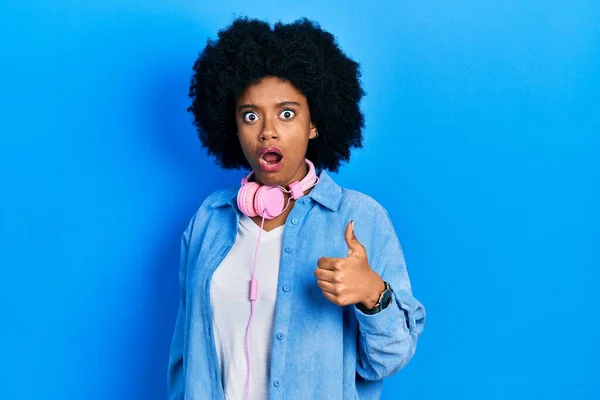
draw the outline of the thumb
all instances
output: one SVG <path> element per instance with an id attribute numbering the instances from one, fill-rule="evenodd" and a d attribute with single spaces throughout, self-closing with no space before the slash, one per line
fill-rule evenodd
<path id="1" fill-rule="evenodd" d="M 345 240 L 349 249 L 348 256 L 352 255 L 357 253 L 362 246 L 356 237 L 354 233 L 354 221 L 352 220 L 347 226 L 345 230 Z"/>

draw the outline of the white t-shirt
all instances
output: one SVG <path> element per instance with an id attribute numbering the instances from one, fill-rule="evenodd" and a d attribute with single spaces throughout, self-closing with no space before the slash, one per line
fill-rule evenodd
<path id="1" fill-rule="evenodd" d="M 251 303 L 249 299 L 249 290 L 253 264 L 260 227 L 247 216 L 242 213 L 235 243 L 231 250 L 213 274 L 210 292 L 216 347 L 226 400 L 244 400 L 247 382 L 246 331 L 251 309 Z M 262 230 L 256 265 L 257 294 L 250 334 L 250 350 L 252 374 L 249 399 L 256 400 L 268 399 L 270 359 L 272 337 L 280 258 L 284 225 L 267 232 Z"/>

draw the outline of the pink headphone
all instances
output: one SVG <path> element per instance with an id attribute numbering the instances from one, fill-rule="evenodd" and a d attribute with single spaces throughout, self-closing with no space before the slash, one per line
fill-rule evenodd
<path id="1" fill-rule="evenodd" d="M 300 181 L 296 181 L 290 184 L 288 190 L 280 186 L 262 186 L 255 182 L 249 181 L 254 172 L 252 171 L 245 177 L 241 181 L 241 187 L 238 192 L 237 199 L 238 207 L 242 213 L 250 217 L 259 216 L 263 216 L 267 219 L 272 219 L 280 215 L 287 207 L 289 203 L 284 206 L 285 198 L 282 192 L 290 193 L 291 198 L 295 200 L 303 196 L 305 191 L 318 183 L 318 180 L 313 163 L 309 159 L 304 159 L 309 168 L 307 175 Z"/>

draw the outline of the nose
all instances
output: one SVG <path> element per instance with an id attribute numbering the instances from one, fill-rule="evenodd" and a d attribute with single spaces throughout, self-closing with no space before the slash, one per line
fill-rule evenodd
<path id="1" fill-rule="evenodd" d="M 268 120 L 264 123 L 263 128 L 261 132 L 260 139 L 262 141 L 266 141 L 274 139 L 278 139 L 279 135 L 276 128 L 274 123 L 269 120 L 271 119 L 266 119 Z"/>

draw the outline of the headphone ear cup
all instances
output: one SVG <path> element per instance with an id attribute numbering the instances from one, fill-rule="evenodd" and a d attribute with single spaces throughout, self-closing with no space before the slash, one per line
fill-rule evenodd
<path id="1" fill-rule="evenodd" d="M 241 186 L 238 192 L 237 201 L 238 207 L 240 211 L 249 217 L 254 217 L 258 215 L 258 214 L 254 206 L 254 200 L 256 192 L 260 189 L 260 185 L 255 182 L 249 182 Z"/>
<path id="2" fill-rule="evenodd" d="M 254 210 L 262 217 L 264 212 L 266 219 L 272 219 L 278 216 L 283 212 L 285 200 L 283 193 L 278 187 L 262 186 L 257 191 L 254 197 Z"/>

